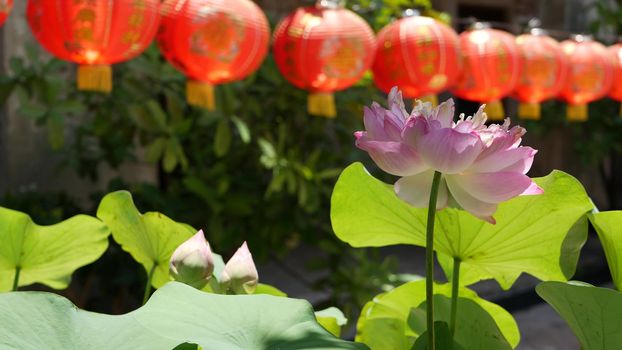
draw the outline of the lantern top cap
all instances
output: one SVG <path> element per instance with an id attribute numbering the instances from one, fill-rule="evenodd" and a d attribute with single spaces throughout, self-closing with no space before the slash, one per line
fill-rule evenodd
<path id="1" fill-rule="evenodd" d="M 570 34 L 570 39 L 574 41 L 579 43 L 584 42 L 588 42 L 593 41 L 593 37 L 592 35 L 582 34 L 572 34 L 571 36 Z"/>
<path id="2" fill-rule="evenodd" d="M 492 27 L 491 23 L 487 22 L 475 22 L 468 28 L 471 30 L 478 30 L 487 29 L 491 29 Z"/>
<path id="3" fill-rule="evenodd" d="M 407 9 L 402 12 L 402 18 L 406 18 L 413 17 L 421 16 L 421 12 L 419 10 L 415 9 Z"/>
<path id="4" fill-rule="evenodd" d="M 317 9 L 336 9 L 341 8 L 345 6 L 345 0 L 317 0 L 316 5 Z"/>

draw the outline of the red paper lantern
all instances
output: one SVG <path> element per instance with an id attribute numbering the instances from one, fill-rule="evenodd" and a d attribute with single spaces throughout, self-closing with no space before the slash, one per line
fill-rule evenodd
<path id="1" fill-rule="evenodd" d="M 567 59 L 559 43 L 550 37 L 542 29 L 533 29 L 530 34 L 524 34 L 517 37 L 516 42 L 520 50 L 523 64 L 521 73 L 516 87 L 513 93 L 514 97 L 521 102 L 519 106 L 519 117 L 536 120 L 540 118 L 540 102 L 556 97 L 564 86 L 568 72 L 568 66 Z"/>
<path id="2" fill-rule="evenodd" d="M 5 22 L 9 15 L 12 9 L 13 5 L 13 0 L 0 0 L 0 26 L 2 26 Z"/>
<path id="3" fill-rule="evenodd" d="M 458 35 L 452 28 L 432 18 L 415 15 L 403 18 L 390 24 L 381 30 L 377 37 L 378 47 L 373 67 L 374 81 L 381 90 L 388 93 L 393 86 L 398 86 L 406 97 L 415 98 L 423 97 L 427 100 L 436 101 L 435 94 L 439 93 L 455 83 L 459 75 L 461 66 Z"/>
<path id="4" fill-rule="evenodd" d="M 500 100 L 512 92 L 518 80 L 520 72 L 520 59 L 519 50 L 515 42 L 515 37 L 509 33 L 491 28 L 485 24 L 478 23 L 471 29 L 460 34 L 460 44 L 463 62 L 463 68 L 462 73 L 453 92 L 456 96 L 468 100 L 487 104 L 486 111 L 491 120 L 499 120 L 504 118 L 503 108 Z"/>
<path id="5" fill-rule="evenodd" d="M 613 76 L 613 84 L 611 89 L 609 92 L 609 97 L 619 102 L 622 102 L 622 43 L 618 43 L 608 48 L 613 60 L 614 73 Z M 622 117 L 622 106 L 621 104 L 620 114 Z"/>
<path id="6" fill-rule="evenodd" d="M 585 121 L 588 117 L 588 113 L 587 104 L 598 99 L 605 97 L 611 88 L 613 81 L 613 59 L 605 47 L 601 44 L 592 40 L 590 36 L 576 35 L 573 39 L 564 41 L 561 44 L 564 52 L 568 58 L 569 62 L 569 73 L 567 81 L 559 96 L 568 103 L 567 110 L 567 119 L 574 121 Z"/>
<path id="7" fill-rule="evenodd" d="M 282 20 L 276 30 L 274 37 L 274 55 L 277 66 L 286 79 L 297 87 L 309 91 L 308 109 L 310 114 L 334 118 L 336 111 L 332 93 L 350 87 L 359 80 L 372 64 L 375 51 L 375 41 L 373 32 L 369 26 L 361 17 L 339 5 L 339 1 L 329 0 L 320 0 L 315 7 L 299 8 Z"/>
<path id="8" fill-rule="evenodd" d="M 187 89 L 186 89 L 188 102 L 193 105 L 214 110 L 214 85 L 227 83 L 243 79 L 258 69 L 267 54 L 270 36 L 267 18 L 258 6 L 250 0 L 166 0 L 162 6 L 162 23 L 157 40 L 164 57 L 176 68 L 188 76 Z"/>
<path id="9" fill-rule="evenodd" d="M 158 28 L 160 0 L 29 0 L 27 10 L 27 16 L 30 27 L 35 37 L 44 48 L 58 58 L 79 64 L 78 77 L 78 89 L 108 92 L 112 89 L 111 64 L 128 60 L 142 53 L 152 41 Z"/>

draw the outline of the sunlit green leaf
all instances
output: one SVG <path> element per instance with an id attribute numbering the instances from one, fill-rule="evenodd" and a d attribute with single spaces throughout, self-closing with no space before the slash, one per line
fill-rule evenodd
<path id="1" fill-rule="evenodd" d="M 581 343 L 582 350 L 619 350 L 622 344 L 622 296 L 620 292 L 610 289 L 594 287 L 586 284 L 571 282 L 567 283 L 555 282 L 544 282 L 536 287 L 537 293 L 555 309 L 568 324 Z"/>
<path id="2" fill-rule="evenodd" d="M 604 249 L 610 271 L 617 289 L 622 291 L 622 211 L 611 211 L 607 212 L 602 212 L 588 215 L 590 220 L 594 226 Z"/>
<path id="3" fill-rule="evenodd" d="M 456 348 L 475 350 L 508 350 L 513 349 L 504 337 L 492 316 L 476 302 L 471 299 L 460 297 L 457 302 L 456 331 L 453 339 L 458 346 Z M 415 309 L 412 309 L 408 320 L 408 324 L 415 333 L 420 335 L 417 339 L 418 344 L 424 337 L 427 329 L 426 320 L 425 302 Z M 435 321 L 450 322 L 450 317 L 451 299 L 443 295 L 434 295 L 435 317 Z M 453 342 L 446 342 L 443 346 L 447 349 L 452 350 Z M 441 335 L 437 335 L 437 339 L 441 338 Z M 452 339 L 448 331 L 449 339 Z"/>
<path id="4" fill-rule="evenodd" d="M 435 339 L 435 349 L 440 350 L 464 350 L 464 348 L 457 343 L 453 341 L 452 336 L 450 333 L 449 326 L 446 322 L 440 321 L 434 321 Z M 412 348 L 412 350 L 427 350 L 428 338 L 428 334 L 425 330 L 417 339 L 415 343 Z"/>
<path id="5" fill-rule="evenodd" d="M 71 275 L 75 270 L 96 260 L 104 253 L 108 246 L 109 229 L 102 222 L 90 216 L 80 215 L 51 226 L 40 226 L 34 223 L 29 216 L 23 213 L 0 207 L 0 291 L 6 291 L 11 290 L 15 274 L 16 268 L 20 267 L 19 285 L 23 286 L 35 283 L 42 283 L 56 289 L 62 289 L 67 287 L 71 279 Z"/>
<path id="6" fill-rule="evenodd" d="M 138 211 L 134 204 L 130 193 L 126 191 L 119 191 L 108 194 L 102 199 L 96 215 L 109 226 L 114 240 L 138 262 L 143 265 L 148 274 L 155 265 L 152 284 L 156 289 L 170 281 L 168 269 L 169 261 L 172 254 L 177 247 L 197 232 L 190 226 L 173 221 L 161 213 L 153 212 L 142 214 Z"/>
<path id="7" fill-rule="evenodd" d="M 503 288 L 509 288 L 521 273 L 525 272 L 543 280 L 566 280 L 571 277 L 565 274 L 574 271 L 574 266 L 565 266 L 576 262 L 576 256 L 585 239 L 586 225 L 574 225 L 593 207 L 582 185 L 571 176 L 558 170 L 545 177 L 534 179 L 545 191 L 544 195 L 518 197 L 500 205 L 495 215 L 498 224 L 492 225 L 476 218 L 467 212 L 456 209 L 445 209 L 438 212 L 435 233 L 435 249 L 445 270 L 449 272 L 453 256 L 462 261 L 461 283 L 467 285 L 485 279 L 495 278 Z M 372 247 L 402 244 L 425 246 L 425 232 L 426 210 L 411 207 L 396 196 L 391 186 L 372 177 L 359 162 L 344 170 L 334 189 L 331 205 L 331 218 L 334 231 L 340 239 L 356 247 Z M 567 240 L 568 232 L 573 229 L 573 239 Z M 562 252 L 575 254 L 569 257 L 562 256 Z"/>
<path id="8" fill-rule="evenodd" d="M 276 296 L 283 297 L 287 297 L 287 294 L 275 287 L 270 285 L 259 283 L 256 288 L 254 292 L 254 294 L 262 294 Z"/>
<path id="9" fill-rule="evenodd" d="M 344 315 L 342 311 L 335 307 L 331 307 L 326 309 L 315 312 L 316 319 L 323 327 L 337 337 L 341 336 L 341 332 L 342 328 L 347 324 L 347 319 Z"/>
<path id="10" fill-rule="evenodd" d="M 373 349 L 409 349 L 420 334 L 408 326 L 411 309 L 420 307 L 425 301 L 425 281 L 421 280 L 405 284 L 390 291 L 379 295 L 365 305 L 357 324 L 357 335 L 356 340 L 365 343 Z M 491 317 L 506 341 L 510 344 L 512 348 L 516 347 L 520 339 L 519 331 L 516 323 L 510 314 L 499 306 L 478 297 L 476 293 L 466 288 L 460 288 L 459 296 L 474 303 Z M 466 322 L 457 322 L 456 331 L 456 339 L 467 339 L 472 329 L 472 323 Z M 449 322 L 449 310 L 446 305 L 436 304 L 437 310 L 434 319 Z M 451 284 L 436 284 L 434 289 L 435 295 L 451 297 Z M 470 308 L 458 308 L 458 320 L 474 316 Z"/>

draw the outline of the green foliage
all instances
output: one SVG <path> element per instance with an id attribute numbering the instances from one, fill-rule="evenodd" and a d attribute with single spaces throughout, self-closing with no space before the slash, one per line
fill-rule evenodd
<path id="1" fill-rule="evenodd" d="M 383 349 L 392 350 L 411 349 L 415 340 L 421 335 L 424 328 L 420 312 L 416 310 L 420 308 L 425 304 L 425 281 L 415 281 L 403 285 L 391 291 L 379 295 L 365 305 L 357 324 L 357 333 L 356 340 L 364 343 L 373 349 Z M 455 340 L 466 349 L 483 349 L 476 342 L 501 344 L 500 347 L 493 347 L 484 349 L 503 349 L 506 340 L 513 349 L 518 344 L 520 337 L 518 328 L 515 321 L 509 313 L 499 306 L 478 297 L 476 293 L 466 288 L 460 288 L 459 295 L 458 321 L 456 325 L 456 331 Z M 449 307 L 446 299 L 438 296 L 450 296 L 452 287 L 448 284 L 435 285 L 435 319 L 449 322 Z M 480 336 L 472 336 L 474 323 L 483 328 L 477 331 Z M 488 332 L 485 336 L 478 332 Z"/>
<path id="2" fill-rule="evenodd" d="M 378 31 L 395 19 L 401 18 L 404 11 L 408 9 L 412 9 L 419 10 L 423 15 L 433 17 L 448 24 L 451 20 L 448 14 L 436 11 L 432 7 L 431 0 L 355 0 L 353 1 L 348 1 L 348 7 L 364 17 L 376 31 Z"/>
<path id="3" fill-rule="evenodd" d="M 589 218 L 597 233 L 606 255 L 607 260 L 615 285 L 618 290 L 622 290 L 622 235 L 622 211 L 610 211 L 591 214 Z"/>
<path id="4" fill-rule="evenodd" d="M 435 345 L 436 349 L 441 350 L 465 350 L 458 343 L 454 341 L 450 332 L 449 327 L 447 323 L 442 321 L 435 321 L 434 324 L 435 337 L 436 341 Z M 411 350 L 428 350 L 427 343 L 428 343 L 427 330 L 418 337 L 413 346 Z"/>
<path id="5" fill-rule="evenodd" d="M 462 260 L 461 284 L 469 285 L 483 279 L 495 278 L 503 288 L 510 288 L 521 273 L 525 272 L 543 280 L 568 280 L 574 273 L 579 251 L 585 241 L 587 226 L 581 219 L 593 207 L 580 182 L 559 170 L 549 175 L 535 180 L 544 190 L 544 194 L 536 196 L 522 196 L 501 204 L 495 215 L 498 224 L 492 226 L 464 211 L 450 208 L 441 211 L 436 215 L 437 231 L 435 235 L 435 247 L 445 271 L 450 271 L 452 258 Z M 392 187 L 372 177 L 361 164 L 353 164 L 344 171 L 336 184 L 332 199 L 331 218 L 334 230 L 339 238 L 356 247 L 374 247 L 401 244 L 425 245 L 425 226 L 426 210 L 414 208 L 399 199 L 395 194 Z"/>
<path id="6" fill-rule="evenodd" d="M 29 216 L 23 213 L 0 207 L 0 264 L 0 291 L 7 291 L 11 290 L 17 269 L 19 269 L 19 286 L 41 283 L 56 289 L 63 289 L 67 287 L 75 270 L 96 260 L 105 252 L 108 246 L 108 237 L 110 233 L 107 227 L 97 219 L 83 214 L 51 226 L 40 226 L 34 223 Z"/>
<path id="7" fill-rule="evenodd" d="M 277 288 L 276 287 L 265 284 L 259 283 L 256 288 L 253 294 L 259 294 L 270 295 L 280 297 L 287 297 L 287 294 Z M 214 274 L 218 276 L 220 276 L 220 272 L 217 273 L 216 268 Z"/>
<path id="8" fill-rule="evenodd" d="M 184 343 L 197 344 L 204 349 L 228 349 L 232 350 L 261 349 L 367 349 L 363 345 L 347 342 L 334 337 L 317 323 L 311 307 L 306 301 L 261 295 L 255 296 L 226 296 L 204 293 L 182 284 L 172 282 L 157 291 L 145 306 L 128 314 L 117 316 L 92 313 L 78 309 L 67 300 L 57 295 L 31 292 L 7 293 L 0 296 L 0 347 L 24 349 L 164 349 L 170 349 Z"/>
<path id="9" fill-rule="evenodd" d="M 457 330 L 454 336 L 448 338 L 453 340 L 460 348 L 472 350 L 509 350 L 513 348 L 507 341 L 492 317 L 485 309 L 476 302 L 468 298 L 461 297 L 457 301 Z M 415 346 L 423 339 L 426 331 L 426 319 L 425 302 L 416 309 L 412 309 L 408 319 L 408 326 L 412 329 L 414 333 L 419 334 Z M 451 299 L 442 295 L 434 295 L 435 319 L 447 324 L 449 321 Z M 445 346 L 446 349 L 450 350 L 453 348 Z M 437 339 L 440 339 L 441 335 L 437 335 Z"/>
<path id="10" fill-rule="evenodd" d="M 622 341 L 622 319 L 620 315 L 622 311 L 622 294 L 610 289 L 594 287 L 580 282 L 570 282 L 566 283 L 556 282 L 543 282 L 536 289 L 537 293 L 553 307 L 568 324 L 580 341 L 582 350 L 618 350 Z"/>
<path id="11" fill-rule="evenodd" d="M 16 59 L 15 67 L 5 79 L 7 91 L 26 98 L 20 98 L 20 106 L 41 106 L 50 111 L 35 92 L 49 79 L 59 80 L 63 84 L 57 101 L 72 101 L 79 113 L 62 114 L 65 135 L 58 153 L 62 155 L 63 165 L 72 168 L 82 177 L 96 180 L 103 165 L 116 170 L 123 164 L 151 163 L 157 172 L 157 183 L 127 183 L 118 179 L 111 182 L 106 192 L 130 189 L 139 207 L 156 209 L 169 217 L 209 231 L 211 244 L 226 252 L 234 251 L 242 240 L 248 240 L 257 259 L 278 258 L 302 244 L 317 245 L 319 241 L 330 253 L 328 268 L 337 269 L 352 258 L 353 253 L 336 240 L 328 224 L 330 193 L 343 165 L 366 156 L 353 147 L 352 131 L 361 128 L 362 105 L 383 99 L 368 77 L 355 87 L 336 95 L 339 117 L 334 120 L 311 117 L 306 112 L 306 92 L 293 87 L 280 75 L 272 57 L 268 57 L 258 72 L 244 81 L 216 88 L 217 110 L 213 112 L 189 107 L 185 101 L 185 77 L 163 60 L 156 47 L 152 47 L 135 60 L 114 66 L 114 88 L 110 96 L 77 91 L 73 82 L 73 69 L 69 64 L 55 60 L 45 61 Z M 353 295 L 361 289 L 370 289 L 365 282 L 365 288 L 349 288 L 339 294 L 349 302 L 366 299 L 380 290 L 374 289 L 364 295 Z M 353 285 L 349 280 L 329 278 L 318 283 L 324 285 Z M 37 120 L 42 126 L 52 122 L 47 112 Z M 387 271 L 383 268 L 373 270 L 379 280 L 385 279 Z M 381 264 L 368 256 L 362 259 L 371 266 Z M 105 193 L 93 193 L 91 197 L 98 201 Z M 348 305 L 346 309 L 355 310 L 359 305 Z"/>
<path id="12" fill-rule="evenodd" d="M 103 198 L 98 209 L 97 216 L 111 229 L 114 240 L 138 262 L 143 266 L 148 274 L 155 268 L 151 284 L 157 289 L 172 279 L 169 276 L 169 260 L 175 249 L 197 231 L 185 224 L 180 224 L 157 212 L 149 212 L 143 215 L 136 208 L 129 192 L 120 191 L 110 194 Z"/>
<path id="13" fill-rule="evenodd" d="M 340 337 L 342 328 L 346 325 L 348 320 L 345 316 L 342 311 L 335 307 L 331 307 L 326 309 L 315 312 L 316 320 L 317 318 L 318 323 L 336 337 Z"/>

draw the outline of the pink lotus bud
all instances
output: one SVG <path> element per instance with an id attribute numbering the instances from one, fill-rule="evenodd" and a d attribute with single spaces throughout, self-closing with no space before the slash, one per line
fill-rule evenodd
<path id="1" fill-rule="evenodd" d="M 203 288 L 208 282 L 212 275 L 214 268 L 213 256 L 208 243 L 205 238 L 202 230 L 199 230 L 196 234 L 179 246 L 172 255 L 169 266 L 169 273 L 175 280 L 189 285 L 198 289 Z"/>
<path id="2" fill-rule="evenodd" d="M 415 207 L 427 208 L 434 172 L 439 171 L 443 174 L 437 201 L 437 209 L 442 209 L 452 202 L 476 216 L 491 223 L 496 222 L 492 216 L 500 203 L 520 195 L 540 195 L 543 191 L 527 175 L 537 151 L 530 147 L 520 146 L 525 129 L 517 126 L 510 128 L 509 118 L 502 124 L 485 125 L 487 117 L 483 105 L 474 116 L 465 118 L 463 114 L 454 123 L 454 103 L 450 99 L 434 109 L 428 104 L 418 103 L 410 115 L 405 111 L 400 92 L 395 87 L 389 96 L 389 110 L 374 103 L 371 108 L 366 108 L 364 118 L 366 130 L 355 133 L 356 145 L 367 152 L 380 168 L 389 173 L 403 177 L 393 186 L 398 196 Z"/>
<path id="3" fill-rule="evenodd" d="M 253 259 L 246 242 L 242 245 L 227 263 L 221 275 L 220 282 L 225 291 L 230 290 L 237 294 L 252 294 L 256 288 L 258 281 L 258 274 Z"/>

